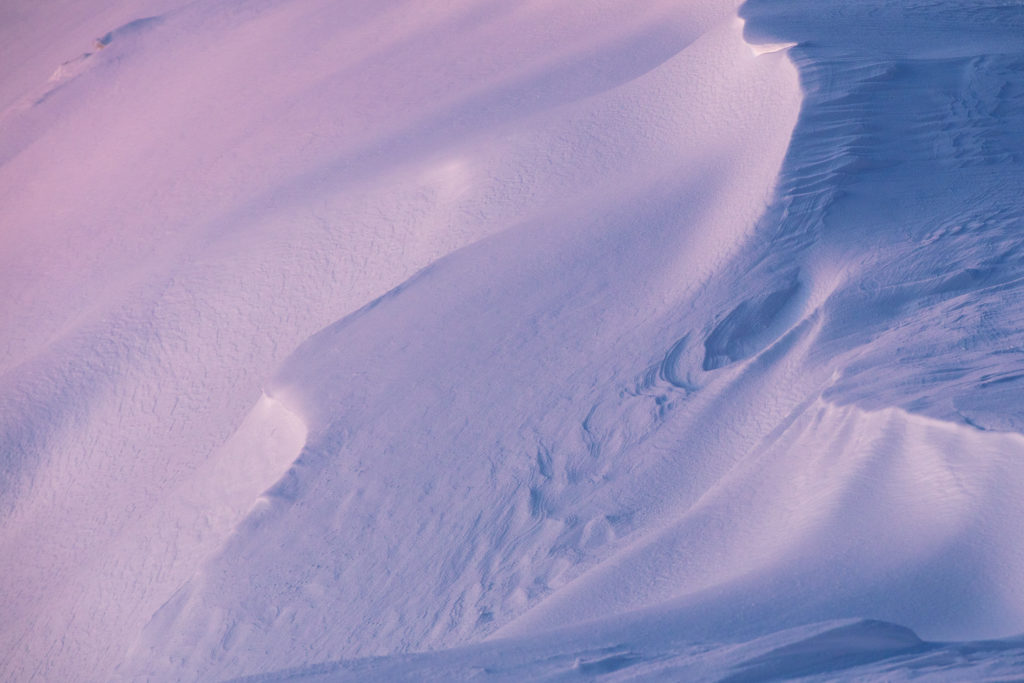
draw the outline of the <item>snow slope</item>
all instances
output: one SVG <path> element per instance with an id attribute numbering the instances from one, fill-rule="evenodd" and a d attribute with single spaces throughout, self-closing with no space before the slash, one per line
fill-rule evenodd
<path id="1" fill-rule="evenodd" d="M 537 2 L 513 11 L 477 2 L 414 9 L 406 4 L 301 2 L 197 3 L 180 6 L 113 5 L 92 16 L 80 5 L 59 25 L 33 5 L 13 6 L 23 21 L 5 24 L 18 77 L 1 123 L 3 387 L 0 409 L 3 450 L 2 602 L 6 613 L 0 638 L 3 671 L 16 678 L 104 678 L 151 615 L 190 575 L 294 459 L 304 431 L 280 404 L 259 398 L 276 365 L 305 337 L 393 287 L 440 256 L 486 235 L 563 209 L 567 197 L 582 204 L 621 177 L 643 190 L 645 169 L 662 175 L 681 145 L 670 114 L 681 102 L 643 111 L 659 94 L 637 88 L 621 112 L 577 104 L 651 72 L 732 14 L 732 7 L 649 2 L 623 9 L 613 2 L 580 10 Z M 765 186 L 775 169 L 760 161 Z M 280 434 L 264 445 L 253 435 Z"/>
<path id="2" fill-rule="evenodd" d="M 796 110 L 795 73 L 782 55 L 756 58 L 741 38 L 739 21 L 728 19 L 672 59 L 632 82 L 554 113 L 550 122 L 531 122 L 540 135 L 522 148 L 544 156 L 561 140 L 571 151 L 594 145 L 615 164 L 545 215 L 449 255 L 379 301 L 310 338 L 296 351 L 267 391 L 304 418 L 310 435 L 297 462 L 217 556 L 155 616 L 134 657 L 146 675 L 218 678 L 262 669 L 266 664 L 447 646 L 482 637 L 541 602 L 547 595 L 608 553 L 657 511 L 607 500 L 617 495 L 649 496 L 643 481 L 667 464 L 630 451 L 662 422 L 655 394 L 624 401 L 620 393 L 679 330 L 679 310 L 750 230 L 768 195 Z M 764 154 L 764 123 L 774 116 L 774 155 Z M 686 76 L 717 68 L 712 87 Z"/>
<path id="3" fill-rule="evenodd" d="M 556 677 L 586 675 L 743 680 L 788 676 L 1003 678 L 1021 670 L 1020 640 L 957 644 L 1024 633 L 1024 547 L 1015 539 L 1024 513 L 1022 272 L 1024 145 L 1024 8 L 1010 0 L 722 1 L 436 3 L 290 0 L 105 3 L 96 13 L 69 2 L 62 22 L 19 0 L 1 29 L 5 62 L 20 65 L 0 82 L 0 349 L 0 606 L 0 673 L 13 680 L 216 680 L 253 674 L 276 678 Z"/>
<path id="4" fill-rule="evenodd" d="M 1024 663 L 1024 644 L 1021 639 L 958 644 L 925 642 L 903 627 L 879 621 L 846 620 L 789 629 L 741 643 L 700 642 L 679 638 L 672 628 L 684 619 L 681 615 L 645 614 L 613 624 L 593 623 L 519 640 L 502 640 L 428 653 L 341 661 L 238 679 L 247 683 L 266 681 L 387 681 L 462 680 L 484 677 L 496 681 L 649 680 L 743 683 L 771 680 L 831 681 L 838 680 L 867 680 L 1006 681 L 1018 676 Z"/>

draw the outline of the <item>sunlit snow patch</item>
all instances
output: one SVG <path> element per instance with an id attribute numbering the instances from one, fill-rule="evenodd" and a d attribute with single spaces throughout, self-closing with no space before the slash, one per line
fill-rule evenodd
<path id="1" fill-rule="evenodd" d="M 780 43 L 774 43 L 752 44 L 748 43 L 752 51 L 756 56 L 785 50 L 795 46 L 798 43 L 792 42 L 784 42 Z"/>
<path id="2" fill-rule="evenodd" d="M 237 504 L 231 507 L 234 514 L 245 511 L 244 500 L 253 501 L 257 495 L 271 486 L 283 475 L 302 449 L 306 439 L 306 426 L 301 418 L 273 397 L 263 394 L 238 430 L 219 452 L 219 463 L 223 476 L 219 478 L 224 485 L 238 492 Z M 232 525 L 240 520 L 236 518 L 231 520 Z"/>

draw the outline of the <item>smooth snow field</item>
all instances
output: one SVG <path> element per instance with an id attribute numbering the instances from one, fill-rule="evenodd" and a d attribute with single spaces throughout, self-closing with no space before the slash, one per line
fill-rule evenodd
<path id="1" fill-rule="evenodd" d="M 1024 4 L 1018 0 L 228 0 L 3 0 L 0 4 L 0 681 L 780 680 L 1024 680 Z"/>

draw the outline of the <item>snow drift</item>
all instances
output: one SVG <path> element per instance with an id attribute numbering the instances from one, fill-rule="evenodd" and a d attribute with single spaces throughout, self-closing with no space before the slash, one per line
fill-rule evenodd
<path id="1" fill-rule="evenodd" d="M 66 23 L 52 24 L 29 3 L 16 4 L 4 49 L 19 66 L 0 88 L 0 214 L 3 226 L 0 382 L 2 473 L 0 670 L 10 679 L 222 679 L 238 676 L 356 678 L 597 675 L 740 680 L 799 675 L 1003 675 L 1020 664 L 1020 642 L 937 643 L 1006 637 L 1024 631 L 1024 547 L 1014 539 L 1024 512 L 1024 407 L 1014 390 L 1024 373 L 1021 200 L 1024 178 L 1024 14 L 1017 3 L 877 0 L 857 4 L 753 0 L 739 9 L 733 2 L 527 3 L 513 7 L 473 0 L 445 5 L 301 0 L 231 3 L 155 1 L 69 9 Z"/>

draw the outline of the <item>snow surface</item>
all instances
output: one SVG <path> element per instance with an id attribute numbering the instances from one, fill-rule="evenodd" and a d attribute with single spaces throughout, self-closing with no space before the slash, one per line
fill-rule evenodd
<path id="1" fill-rule="evenodd" d="M 320 680 L 642 678 L 739 681 L 778 678 L 1003 680 L 1024 673 L 1024 542 L 1024 400 L 1024 6 L 1016 0 L 636 0 L 411 3 L 398 0 L 107 0 L 10 0 L 0 7 L 0 551 L 0 678 L 14 680 Z"/>
<path id="2" fill-rule="evenodd" d="M 1004 681 L 1018 678 L 1024 663 L 1024 643 L 1021 639 L 963 644 L 924 643 L 906 628 L 879 621 L 843 620 L 789 629 L 741 643 L 696 643 L 672 636 L 680 620 L 645 613 L 616 624 L 588 624 L 522 640 L 495 641 L 435 652 L 341 661 L 237 679 L 249 683 L 264 681 L 384 681 L 461 680 L 479 678 L 498 681 L 653 680 L 741 683 L 784 680 L 869 680 Z"/>

